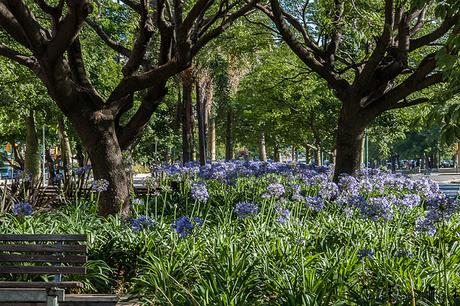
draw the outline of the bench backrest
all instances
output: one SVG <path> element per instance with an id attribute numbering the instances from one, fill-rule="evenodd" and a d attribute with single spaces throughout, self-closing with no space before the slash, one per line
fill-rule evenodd
<path id="1" fill-rule="evenodd" d="M 86 252 L 86 245 L 79 244 L 86 241 L 86 235 L 48 235 L 38 234 L 10 235 L 0 235 L 0 274 L 40 274 L 44 275 L 51 274 L 55 274 L 55 281 L 60 281 L 60 274 L 85 274 L 86 272 L 84 265 L 87 261 Z"/>

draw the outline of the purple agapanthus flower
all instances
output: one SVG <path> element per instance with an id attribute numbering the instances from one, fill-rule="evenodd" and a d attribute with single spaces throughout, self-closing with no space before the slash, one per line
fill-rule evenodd
<path id="1" fill-rule="evenodd" d="M 459 201 L 450 199 L 445 195 L 439 195 L 427 200 L 426 206 L 427 210 L 426 216 L 418 219 L 416 225 L 416 232 L 425 232 L 433 236 L 436 232 L 436 224 L 443 221 L 448 221 L 452 215 L 460 210 Z"/>
<path id="2" fill-rule="evenodd" d="M 403 207 L 411 209 L 418 206 L 421 202 L 421 199 L 419 195 L 415 194 L 406 194 L 399 202 L 398 200 L 398 204 L 399 204 Z"/>
<path id="3" fill-rule="evenodd" d="M 78 176 L 80 176 L 91 170 L 91 165 L 86 165 L 88 166 L 85 166 L 73 169 L 73 173 Z"/>
<path id="4" fill-rule="evenodd" d="M 13 214 L 17 216 L 28 216 L 32 214 L 33 210 L 32 206 L 30 203 L 26 202 L 19 202 L 13 205 Z"/>
<path id="5" fill-rule="evenodd" d="M 374 221 L 381 220 L 387 221 L 393 219 L 393 209 L 390 202 L 388 198 L 384 197 L 374 197 L 376 198 L 371 198 L 367 201 L 359 202 L 359 208 L 362 216 L 370 219 Z"/>
<path id="6" fill-rule="evenodd" d="M 204 222 L 204 220 L 202 218 L 198 217 L 194 217 L 193 220 L 194 220 L 194 224 L 197 226 L 202 226 Z"/>
<path id="7" fill-rule="evenodd" d="M 330 200 L 334 199 L 338 196 L 339 192 L 339 189 L 337 185 L 333 182 L 329 182 L 325 183 L 320 186 L 319 195 L 324 199 Z"/>
<path id="8" fill-rule="evenodd" d="M 234 212 L 237 216 L 238 218 L 243 219 L 244 219 L 250 216 L 257 215 L 259 211 L 259 207 L 256 203 L 246 202 L 240 202 L 235 205 Z"/>
<path id="9" fill-rule="evenodd" d="M 276 211 L 278 215 L 278 216 L 275 221 L 281 224 L 284 224 L 289 220 L 290 216 L 290 211 L 288 208 L 278 207 Z"/>
<path id="10" fill-rule="evenodd" d="M 283 184 L 277 183 L 272 183 L 267 187 L 267 191 L 262 196 L 262 198 L 278 198 L 282 196 L 285 192 L 285 189 Z"/>
<path id="11" fill-rule="evenodd" d="M 132 203 L 133 205 L 137 205 L 141 206 L 144 205 L 144 201 L 142 199 L 138 198 L 137 198 L 133 200 Z"/>
<path id="12" fill-rule="evenodd" d="M 208 191 L 205 183 L 201 182 L 193 182 L 191 186 L 191 197 L 195 200 L 199 202 L 207 202 L 209 197 Z"/>
<path id="13" fill-rule="evenodd" d="M 193 231 L 194 227 L 194 225 L 187 216 L 183 216 L 179 218 L 172 224 L 173 229 L 174 228 L 181 238 L 183 238 L 191 235 Z"/>
<path id="14" fill-rule="evenodd" d="M 357 255 L 357 257 L 360 259 L 366 258 L 370 260 L 373 260 L 374 258 L 374 251 L 366 248 L 365 248 L 358 250 Z"/>
<path id="15" fill-rule="evenodd" d="M 94 180 L 91 185 L 92 190 L 93 190 L 98 193 L 107 191 L 107 190 L 109 186 L 110 185 L 108 180 L 104 179 L 97 179 L 99 180 Z"/>
<path id="16" fill-rule="evenodd" d="M 156 225 L 156 223 L 151 217 L 147 216 L 140 216 L 140 217 L 133 219 L 130 222 L 131 227 L 134 231 L 138 231 L 146 229 L 149 229 Z"/>
<path id="17" fill-rule="evenodd" d="M 315 211 L 319 211 L 323 209 L 324 207 L 324 203 L 323 199 L 319 196 L 307 196 L 306 198 L 305 196 L 306 206 L 308 207 Z"/>

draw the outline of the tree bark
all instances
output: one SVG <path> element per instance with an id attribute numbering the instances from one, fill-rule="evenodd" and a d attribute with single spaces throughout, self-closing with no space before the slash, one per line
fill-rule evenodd
<path id="1" fill-rule="evenodd" d="M 294 163 L 295 162 L 297 161 L 297 157 L 296 146 L 294 145 L 292 145 L 291 152 L 291 159 Z"/>
<path id="2" fill-rule="evenodd" d="M 261 161 L 265 161 L 267 160 L 266 147 L 265 139 L 265 135 L 264 131 L 261 131 L 259 135 L 259 158 Z"/>
<path id="3" fill-rule="evenodd" d="M 72 165 L 72 155 L 69 137 L 66 130 L 65 125 L 64 119 L 63 117 L 59 117 L 58 122 L 59 133 L 60 137 L 60 141 L 61 157 L 64 173 L 65 181 L 67 181 L 70 177 L 70 172 Z"/>
<path id="4" fill-rule="evenodd" d="M 280 162 L 281 158 L 280 157 L 280 149 L 278 144 L 275 144 L 274 149 L 274 161 L 276 162 Z"/>
<path id="5" fill-rule="evenodd" d="M 121 150 L 116 133 L 115 124 L 113 120 L 101 118 L 95 121 L 90 119 L 85 122 L 80 119 L 72 122 L 79 135 L 84 146 L 87 150 L 90 159 L 95 180 L 104 179 L 110 183 L 107 191 L 101 192 L 99 202 L 99 214 L 103 216 L 119 213 L 125 216 L 129 215 L 130 200 L 129 195 L 129 182 Z"/>
<path id="6" fill-rule="evenodd" d="M 321 147 L 317 145 L 316 148 L 317 146 L 316 153 L 316 162 L 317 166 L 322 166 L 321 153 Z"/>
<path id="7" fill-rule="evenodd" d="M 24 163 L 24 169 L 27 175 L 31 174 L 33 184 L 39 180 L 41 171 L 40 166 L 40 157 L 38 136 L 36 131 L 35 114 L 33 110 L 30 110 L 28 115 L 26 119 L 26 147 Z"/>
<path id="8" fill-rule="evenodd" d="M 80 145 L 82 144 L 77 143 L 76 146 L 76 155 L 75 157 L 77 161 L 79 167 L 83 167 L 85 163 L 84 162 L 85 160 L 82 146 Z"/>
<path id="9" fill-rule="evenodd" d="M 344 106 L 339 117 L 338 128 L 336 138 L 336 162 L 335 167 L 334 180 L 338 181 L 339 175 L 345 173 L 351 175 L 355 175 L 360 168 L 360 160 L 362 148 L 362 143 L 364 135 L 364 131 L 367 124 L 368 120 L 364 120 L 365 118 L 363 114 L 355 114 Z"/>
<path id="10" fill-rule="evenodd" d="M 305 163 L 307 164 L 309 163 L 310 155 L 310 147 L 307 145 L 305 145 Z"/>
<path id="11" fill-rule="evenodd" d="M 209 135 L 208 133 L 209 139 L 209 147 L 208 145 L 209 151 L 209 156 L 211 161 L 215 161 L 216 159 L 216 130 L 215 119 L 213 116 L 209 121 Z"/>
<path id="12" fill-rule="evenodd" d="M 226 118 L 226 125 L 225 146 L 225 151 L 226 149 L 225 158 L 227 160 L 232 160 L 234 156 L 233 155 L 233 112 L 230 107 L 227 111 Z"/>
<path id="13" fill-rule="evenodd" d="M 205 95 L 203 91 L 203 87 L 199 80 L 197 80 L 196 85 L 196 108 L 198 120 L 198 131 L 199 151 L 199 155 L 200 165 L 203 166 L 206 164 L 206 131 L 207 129 L 206 122 Z"/>
<path id="14" fill-rule="evenodd" d="M 182 72 L 182 87 L 183 91 L 182 98 L 182 137 L 183 163 L 189 162 L 193 160 L 193 126 L 192 119 L 193 113 L 192 104 L 193 82 L 193 77 L 191 69 Z"/>

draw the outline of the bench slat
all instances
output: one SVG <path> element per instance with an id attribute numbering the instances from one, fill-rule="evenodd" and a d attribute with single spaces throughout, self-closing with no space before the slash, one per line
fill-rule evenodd
<path id="1" fill-rule="evenodd" d="M 0 262 L 32 262 L 55 263 L 82 263 L 82 264 L 87 262 L 87 256 L 69 255 L 49 255 L 15 254 L 0 254 Z"/>
<path id="2" fill-rule="evenodd" d="M 2 234 L 0 237 L 0 241 L 86 241 L 87 239 L 86 235 L 77 235 L 55 234 L 49 234 L 51 235 L 43 234 Z"/>
<path id="3" fill-rule="evenodd" d="M 0 281 L 0 288 L 83 288 L 83 284 L 80 282 L 73 281 L 55 282 L 25 282 L 5 281 Z"/>
<path id="4" fill-rule="evenodd" d="M 48 244 L 0 244 L 0 251 L 7 252 L 39 252 L 43 253 L 45 252 L 50 253 L 61 252 L 82 253 L 86 253 L 87 249 L 85 245 L 78 245 L 80 244 L 72 245 Z"/>
<path id="5" fill-rule="evenodd" d="M 59 266 L 0 266 L 0 274 L 59 274 L 85 274 L 86 272 L 85 267 L 81 267 Z"/>

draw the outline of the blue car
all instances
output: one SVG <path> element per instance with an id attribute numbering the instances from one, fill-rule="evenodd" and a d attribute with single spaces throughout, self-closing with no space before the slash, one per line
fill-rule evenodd
<path id="1" fill-rule="evenodd" d="M 0 177 L 1 179 L 5 179 L 9 178 L 9 179 L 13 178 L 17 178 L 19 175 L 19 173 L 20 171 L 16 169 L 12 170 L 12 168 L 7 166 L 5 166 L 0 168 Z"/>

